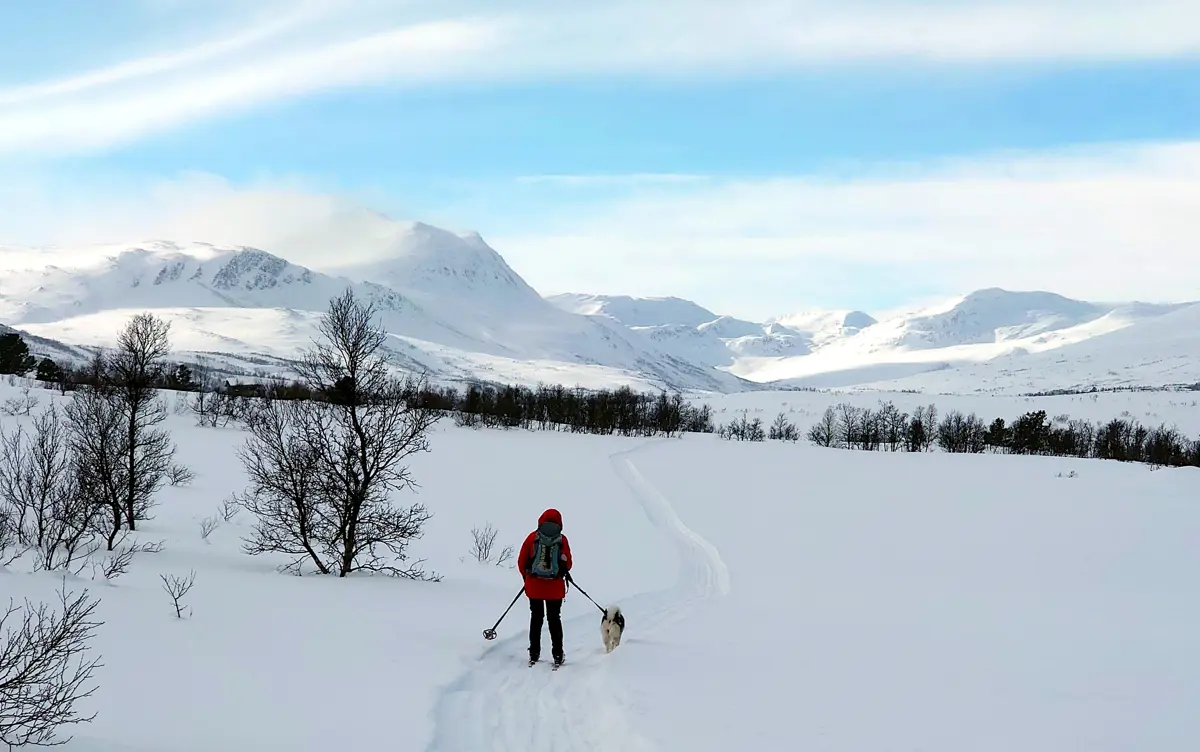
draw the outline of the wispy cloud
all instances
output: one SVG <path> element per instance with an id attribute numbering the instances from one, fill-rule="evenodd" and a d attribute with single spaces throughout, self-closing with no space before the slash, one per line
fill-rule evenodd
<path id="1" fill-rule="evenodd" d="M 711 181 L 711 176 L 694 174 L 660 173 L 630 173 L 628 174 L 548 174 L 520 176 L 516 178 L 516 182 L 526 184 L 560 185 L 578 188 L 587 187 L 626 187 L 653 184 L 684 184 Z"/>
<path id="2" fill-rule="evenodd" d="M 30 80 L 0 91 L 0 153 L 39 151 L 50 154 L 102 148 L 185 123 L 319 90 L 366 83 L 417 85 L 449 81 L 552 80 L 586 75 L 725 76 L 842 62 L 978 63 L 1020 61 L 1060 62 L 1200 56 L 1200 5 L 1182 0 L 1093 0 L 1089 3 L 973 0 L 954 4 L 893 0 L 617 0 L 605 4 L 521 0 L 500 4 L 483 0 L 369 0 L 355 3 L 309 0 L 300 5 L 263 0 L 258 19 L 248 27 L 176 49 L 145 51 L 119 63 L 49 80 Z M 213 3 L 212 14 L 246 12 L 242 3 Z M 144 48 L 145 40 L 121 40 L 122 48 Z"/>
<path id="3" fill-rule="evenodd" d="M 148 55 L 108 66 L 86 71 L 79 74 L 0 90 L 0 106 L 23 105 L 50 98 L 87 92 L 91 90 L 123 84 L 132 81 L 170 74 L 178 70 L 220 61 L 271 42 L 298 28 L 318 15 L 315 7 L 302 5 L 291 13 L 268 21 L 245 31 L 235 33 L 178 51 Z"/>

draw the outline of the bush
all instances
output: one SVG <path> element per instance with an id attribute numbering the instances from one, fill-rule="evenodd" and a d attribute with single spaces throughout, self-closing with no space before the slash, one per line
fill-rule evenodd
<path id="1" fill-rule="evenodd" d="M 61 610 L 56 613 L 43 604 L 36 606 L 27 601 L 23 609 L 10 602 L 9 608 L 0 615 L 0 741 L 12 747 L 27 745 L 45 746 L 63 744 L 70 739 L 56 739 L 59 727 L 89 722 L 96 716 L 82 716 L 76 708 L 78 702 L 93 695 L 96 687 L 89 687 L 94 670 L 100 665 L 98 658 L 85 658 L 96 629 L 103 624 L 92 620 L 98 601 L 91 600 L 86 590 L 78 596 L 67 595 L 65 584 L 60 596 Z"/>

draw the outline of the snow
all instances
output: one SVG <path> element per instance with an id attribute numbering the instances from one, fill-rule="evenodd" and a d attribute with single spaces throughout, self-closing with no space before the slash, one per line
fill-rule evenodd
<path id="1" fill-rule="evenodd" d="M 378 305 L 381 325 L 396 338 L 402 361 L 411 368 L 450 380 L 492 379 L 497 371 L 515 376 L 510 380 L 534 386 L 540 373 L 556 373 L 568 384 L 591 387 L 632 383 L 643 389 L 675 388 L 726 391 L 744 388 L 739 378 L 662 349 L 612 320 L 568 313 L 546 301 L 528 285 L 477 235 L 460 236 L 422 224 L 395 223 L 379 218 L 368 238 L 382 258 L 364 262 L 362 249 L 336 254 L 320 270 L 299 266 L 274 253 L 255 248 L 161 241 L 80 249 L 0 249 L 0 321 L 33 335 L 77 345 L 110 346 L 130 313 L 148 309 L 171 321 L 178 339 L 234 361 L 255 355 L 286 361 L 294 357 L 296 338 L 310 339 L 300 329 L 327 308 L 329 300 L 349 288 Z M 542 364 L 535 373 L 520 366 L 529 361 Z M 286 371 L 286 362 L 263 364 Z"/>
<path id="2" fill-rule="evenodd" d="M 183 461 L 198 471 L 192 486 L 166 489 L 142 540 L 163 540 L 163 553 L 141 555 L 128 575 L 111 583 L 80 581 L 101 599 L 99 692 L 87 704 L 99 714 L 63 752 L 382 749 L 423 752 L 792 749 L 850 752 L 885 749 L 1057 752 L 1064 750 L 1191 750 L 1200 731 L 1200 644 L 1194 638 L 1200 471 L 1062 458 L 853 452 L 787 444 L 738 444 L 704 436 L 651 440 L 538 432 L 459 429 L 446 420 L 434 432 L 431 452 L 414 458 L 415 496 L 436 514 L 412 552 L 445 578 L 437 584 L 374 577 L 328 578 L 279 574 L 273 560 L 241 554 L 246 512 L 201 541 L 198 525 L 245 481 L 234 453 L 244 436 L 236 429 L 202 429 L 180 414 L 169 421 Z M 623 643 L 611 656 L 602 652 L 597 608 L 574 590 L 563 606 L 568 664 L 559 672 L 523 664 L 528 609 L 519 601 L 488 643 L 481 638 L 521 588 L 515 570 L 469 561 L 470 528 L 490 522 L 500 531 L 498 545 L 517 545 L 550 505 L 561 510 L 576 559 L 575 578 L 600 604 L 619 603 L 629 620 Z M 936 396 L 938 406 L 1005 415 L 1039 407 L 1080 417 L 1153 416 L 1200 434 L 1200 409 L 1188 394 L 1134 393 L 1029 399 L 991 396 Z M 800 423 L 839 399 L 928 402 L 928 396 L 775 392 L 715 397 L 719 421 L 738 411 L 792 410 Z M 50 600 L 60 583 L 52 575 L 0 571 L 3 594 Z M 176 619 L 157 575 L 197 573 L 186 619 Z M 27 419 L 3 417 L 7 429 Z"/>
<path id="3" fill-rule="evenodd" d="M 1200 521 L 1194 490 L 1200 472 L 1152 473 L 1144 468 L 1037 458 L 859 453 L 786 446 L 724 446 L 710 442 L 696 447 L 681 443 L 652 446 L 638 458 L 646 477 L 723 556 L 732 577 L 728 596 L 705 600 L 653 644 L 620 655 L 647 736 L 662 749 L 808 749 L 837 752 L 883 749 L 1026 751 L 1149 749 L 1181 750 L 1193 747 L 1200 723 L 1193 710 L 1200 695 L 1200 648 L 1191 633 L 1197 607 L 1186 595 Z M 1073 469 L 1078 478 L 1058 478 Z"/>
<path id="4" fill-rule="evenodd" d="M 0 248 L 0 323 L 51 340 L 37 344 L 37 354 L 72 355 L 72 346 L 111 344 L 129 310 L 152 310 L 173 320 L 177 335 L 234 366 L 286 371 L 304 320 L 325 310 L 329 299 L 351 286 L 360 297 L 374 300 L 404 365 L 449 382 L 501 379 L 532 386 L 549 377 L 583 387 L 630 385 L 643 390 L 674 389 L 726 393 L 775 387 L 867 387 L 932 391 L 1013 393 L 1093 386 L 1159 386 L 1200 382 L 1200 305 L 1078 301 L 1046 291 L 977 290 L 926 308 L 895 313 L 879 320 L 855 309 L 804 310 L 758 322 L 721 314 L 682 298 L 571 293 L 542 297 L 478 233 L 457 233 L 419 222 L 402 222 L 356 207 L 327 207 L 297 220 L 290 235 L 254 237 L 260 247 L 165 240 L 76 248 Z"/>
<path id="5" fill-rule="evenodd" d="M 569 312 L 581 315 L 605 315 L 629 327 L 654 327 L 673 324 L 694 328 L 698 328 L 719 318 L 717 314 L 691 301 L 675 297 L 635 297 L 631 296 L 569 293 L 546 296 L 547 301 Z"/>
<path id="6" fill-rule="evenodd" d="M 1093 386 L 1159 386 L 1200 382 L 1200 330 L 1195 326 L 1200 304 L 1176 305 L 1129 304 L 1105 307 L 1048 294 L 985 290 L 924 310 L 897 315 L 820 348 L 811 355 L 776 358 L 742 358 L 727 370 L 758 383 L 815 387 L 861 387 L 969 392 L 981 389 L 1007 393 Z M 1036 377 L 1025 382 L 1012 376 L 1024 370 Z M 1154 366 L 1165 358 L 1173 361 L 1169 370 Z M 1043 370 L 1049 363 L 1064 363 L 1065 367 Z"/>

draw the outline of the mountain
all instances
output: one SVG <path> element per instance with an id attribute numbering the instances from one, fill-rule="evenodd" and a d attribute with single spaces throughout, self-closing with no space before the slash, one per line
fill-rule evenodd
<path id="1" fill-rule="evenodd" d="M 896 315 L 831 342 L 810 356 L 741 362 L 729 370 L 750 380 L 794 386 L 831 387 L 890 384 L 889 388 L 919 388 L 916 384 L 950 383 L 965 377 L 964 391 L 978 391 L 977 386 L 1000 380 L 1019 388 L 1005 376 L 1006 361 L 1033 353 L 1051 353 L 1068 363 L 1083 357 L 1085 343 L 1104 342 L 1103 336 L 1120 331 L 1129 340 L 1162 341 L 1154 333 L 1161 330 L 1172 331 L 1195 304 L 1089 303 L 1046 292 L 1025 292 L 988 288 L 948 300 L 943 304 Z M 1180 337 L 1193 343 L 1182 355 L 1196 367 L 1200 367 L 1200 330 L 1190 334 L 1186 328 L 1170 338 L 1172 345 L 1180 344 Z M 1147 382 L 1138 382 L 1137 371 L 1115 381 L 1093 373 L 1088 379 L 1114 384 L 1163 383 L 1146 371 Z M 1057 383 L 1075 385 L 1078 379 L 1060 371 Z M 1122 352 L 1115 348 L 1108 360 L 1122 363 Z M 1178 373 L 1185 378 L 1200 379 L 1200 370 L 1190 377 L 1186 367 Z M 939 371 L 941 377 L 916 376 Z M 1160 357 L 1170 356 L 1163 345 Z"/>
<path id="2" fill-rule="evenodd" d="M 1061 332 L 1061 338 L 1032 338 L 1011 350 L 986 361 L 969 362 L 884 382 L 862 381 L 861 388 L 911 389 L 924 392 L 1009 394 L 1138 386 L 1200 386 L 1200 303 L 1165 306 L 1133 304 L 1116 307 L 1088 325 Z"/>
<path id="3" fill-rule="evenodd" d="M 46 253 L 39 258 L 43 266 L 21 266 L 18 261 L 29 263 L 35 259 L 29 251 L 8 260 L 0 282 L 0 320 L 15 324 L 44 323 L 121 308 L 214 307 L 260 308 L 281 307 L 317 311 L 345 287 L 344 280 L 329 278 L 261 250 L 242 247 L 222 247 L 204 243 L 180 244 L 164 240 L 128 246 L 104 246 Z M 398 297 L 392 304 L 403 307 Z"/>
<path id="4" fill-rule="evenodd" d="M 0 248 L 0 321 L 27 334 L 36 353 L 69 358 L 86 357 L 86 348 L 108 346 L 131 314 L 150 309 L 172 323 L 172 340 L 181 359 L 206 354 L 230 371 L 287 370 L 299 349 L 310 345 L 329 300 L 348 288 L 376 304 L 396 364 L 450 382 L 562 383 L 587 387 L 625 386 L 719 392 L 769 388 L 856 387 L 978 391 L 1077 388 L 1082 384 L 1147 385 L 1200 382 L 1200 328 L 1193 325 L 1200 309 L 1193 304 L 1100 303 L 1075 300 L 1051 292 L 984 289 L 880 320 L 858 309 L 805 310 L 757 322 L 724 315 L 682 298 L 573 293 L 542 297 L 478 233 L 456 233 L 419 222 L 397 222 L 368 210 L 340 208 L 298 224 L 285 235 L 259 238 L 263 247 L 163 240 L 82 248 Z"/>
<path id="5" fill-rule="evenodd" d="M 711 368 L 737 370 L 740 362 L 750 359 L 771 359 L 806 356 L 837 340 L 854 335 L 876 321 L 862 311 L 813 311 L 757 322 L 717 314 L 691 301 L 675 297 L 638 298 L 625 295 L 609 295 L 568 293 L 548 297 L 552 303 L 570 312 L 619 322 L 664 350 Z"/>
<path id="6" fill-rule="evenodd" d="M 0 320 L 38 337 L 89 346 L 108 346 L 129 315 L 148 308 L 172 323 L 172 340 L 183 353 L 217 354 L 264 367 L 281 368 L 315 337 L 319 313 L 348 286 L 377 304 L 384 329 L 393 335 L 388 344 L 400 365 L 450 381 L 483 380 L 526 383 L 559 382 L 594 387 L 625 383 L 636 387 L 724 391 L 746 388 L 738 377 L 674 356 L 614 322 L 570 314 L 544 300 L 478 236 L 458 236 L 420 223 L 372 226 L 374 261 L 345 264 L 334 246 L 324 250 L 329 272 L 305 267 L 263 249 L 165 241 L 74 249 L 2 249 L 5 270 L 0 275 Z"/>

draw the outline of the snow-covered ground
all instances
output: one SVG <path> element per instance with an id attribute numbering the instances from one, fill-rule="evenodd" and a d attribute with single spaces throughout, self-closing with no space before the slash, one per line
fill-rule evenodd
<path id="1" fill-rule="evenodd" d="M 202 541 L 198 524 L 243 484 L 236 429 L 202 429 L 180 415 L 169 422 L 183 460 L 198 472 L 191 486 L 166 489 L 142 540 L 163 540 L 164 552 L 141 555 L 128 575 L 113 582 L 68 581 L 102 598 L 95 721 L 75 728 L 66 752 L 361 749 L 423 752 L 800 749 L 827 752 L 886 750 L 1041 752 L 1194 749 L 1200 734 L 1200 661 L 1194 574 L 1200 567 L 1200 471 L 1059 458 L 850 452 L 787 444 L 737 444 L 706 436 L 658 440 L 436 427 L 430 452 L 413 460 L 419 498 L 436 514 L 411 551 L 445 579 L 423 584 L 379 577 L 339 579 L 278 574 L 272 561 L 239 552 L 250 521 L 243 513 Z M 564 606 L 568 663 L 560 672 L 523 664 L 528 608 L 518 602 L 491 643 L 481 639 L 521 587 L 515 570 L 467 560 L 471 527 L 493 523 L 503 544 L 517 546 L 547 506 L 561 510 L 576 559 L 575 578 L 596 600 L 621 604 L 629 622 L 624 641 L 615 654 L 602 654 L 596 607 L 574 591 Z M 1196 434 L 1200 415 L 1186 396 L 1141 393 L 1058 399 L 1047 411 L 1097 418 L 1156 415 Z M 874 402 L 879 396 L 795 392 L 730 396 L 715 408 L 819 411 L 843 398 Z M 3 595 L 51 600 L 60 582 L 53 575 L 0 572 Z M 1035 407 L 1020 399 L 936 397 L 937 405 L 1009 416 Z M 197 573 L 186 619 L 176 619 L 158 575 Z M 24 419 L 2 418 L 8 430 Z"/>

